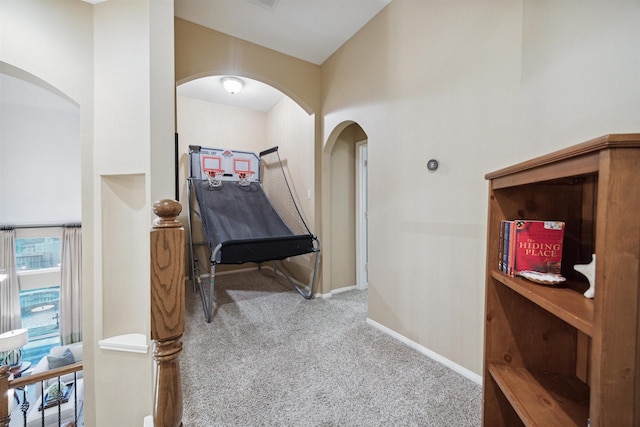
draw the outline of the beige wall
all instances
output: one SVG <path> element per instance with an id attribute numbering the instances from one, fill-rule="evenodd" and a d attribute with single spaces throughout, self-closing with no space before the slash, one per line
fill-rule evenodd
<path id="1" fill-rule="evenodd" d="M 487 186 L 483 174 L 518 161 L 604 134 L 638 130 L 640 57 L 637 50 L 639 5 L 636 1 L 611 4 L 603 2 L 430 2 L 395 0 L 321 66 L 325 101 L 323 107 L 325 144 L 333 144 L 336 130 L 351 120 L 360 124 L 369 137 L 369 318 L 476 374 L 481 373 L 486 202 Z M 425 168 L 429 158 L 440 160 L 440 170 L 432 173 Z M 391 164 L 400 166 L 391 179 L 386 171 Z M 334 225 L 323 217 L 325 227 Z"/>
<path id="2" fill-rule="evenodd" d="M 248 77 L 270 85 L 289 96 L 309 113 L 319 110 L 320 101 L 320 68 L 316 65 L 277 52 L 206 28 L 181 19 L 175 18 L 175 70 L 176 82 L 183 83 L 198 77 L 227 74 Z"/>
<path id="3" fill-rule="evenodd" d="M 526 157 L 545 153 L 555 148 L 609 133 L 639 132 L 640 126 L 640 34 L 640 1 L 601 2 L 597 1 L 575 2 L 531 1 L 524 3 L 521 118 L 522 127 L 517 157 Z"/>

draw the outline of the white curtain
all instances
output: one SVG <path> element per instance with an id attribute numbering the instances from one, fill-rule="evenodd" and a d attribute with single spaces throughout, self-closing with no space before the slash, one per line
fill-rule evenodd
<path id="1" fill-rule="evenodd" d="M 7 275 L 6 279 L 0 283 L 0 333 L 21 328 L 22 324 L 21 318 L 20 297 L 20 290 L 16 266 L 15 234 L 15 230 L 1 230 L 0 253 L 0 268 L 1 272 Z"/>
<path id="2" fill-rule="evenodd" d="M 60 296 L 60 328 L 61 340 L 63 345 L 82 341 L 82 297 L 81 282 L 82 270 L 81 265 L 82 255 L 82 250 L 81 246 L 82 236 L 81 228 L 77 227 L 63 227 L 61 247 L 61 273 Z"/>

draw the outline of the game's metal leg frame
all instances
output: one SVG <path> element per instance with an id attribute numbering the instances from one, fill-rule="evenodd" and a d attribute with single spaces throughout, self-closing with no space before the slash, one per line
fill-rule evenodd
<path id="1" fill-rule="evenodd" d="M 220 244 L 211 252 L 210 263 L 210 272 L 208 298 L 204 288 L 204 284 L 199 271 L 199 264 L 193 238 L 193 229 L 192 212 L 194 192 L 192 187 L 194 178 L 189 178 L 187 182 L 187 195 L 188 211 L 187 211 L 189 231 L 189 246 L 191 262 L 191 277 L 194 292 L 199 291 L 201 298 L 206 322 L 210 324 L 214 309 L 214 295 L 215 275 L 217 254 L 221 248 Z M 306 290 L 295 282 L 284 270 L 281 266 L 274 262 L 274 270 L 279 271 L 301 296 L 307 299 L 312 299 L 315 293 L 321 250 L 321 245 L 319 240 L 316 236 L 312 236 L 315 243 L 314 254 L 315 258 L 313 274 L 311 284 Z"/>
<path id="2" fill-rule="evenodd" d="M 209 323 L 211 322 L 214 309 L 214 287 L 215 283 L 216 267 L 217 263 L 213 261 L 210 261 L 210 269 L 209 288 L 208 297 L 207 297 L 202 281 L 199 282 L 200 291 L 204 312 L 206 322 Z M 212 251 L 211 260 L 215 259 L 221 248 L 221 243 Z"/>
<path id="3" fill-rule="evenodd" d="M 315 296 L 315 291 L 320 258 L 321 248 L 320 240 L 315 236 L 312 237 L 315 242 L 314 255 L 315 257 L 313 274 L 311 284 L 311 286 L 307 287 L 308 290 L 306 291 L 293 280 L 276 261 L 273 262 L 274 270 L 278 270 L 300 295 L 306 299 L 311 299 Z"/>
<path id="4" fill-rule="evenodd" d="M 190 273 L 194 292 L 196 291 L 196 287 L 201 281 L 199 272 L 197 256 L 195 251 L 193 239 L 192 205 L 193 207 L 192 195 L 193 189 L 192 191 L 193 182 L 191 177 L 187 181 L 187 212 L 189 232 L 189 245 L 191 265 L 191 271 Z"/>
<path id="5" fill-rule="evenodd" d="M 210 278 L 209 281 L 210 284 L 209 297 L 207 298 L 205 293 L 203 281 L 199 271 L 199 262 L 197 257 L 197 253 L 195 249 L 196 244 L 193 239 L 193 235 L 192 208 L 194 203 L 192 199 L 194 191 L 193 190 L 193 178 L 190 178 L 187 183 L 188 216 L 189 236 L 189 246 L 191 262 L 191 278 L 194 292 L 199 291 L 201 298 L 206 322 L 210 323 L 213 311 L 214 298 L 213 297 L 215 274 L 215 264 L 211 264 Z"/>

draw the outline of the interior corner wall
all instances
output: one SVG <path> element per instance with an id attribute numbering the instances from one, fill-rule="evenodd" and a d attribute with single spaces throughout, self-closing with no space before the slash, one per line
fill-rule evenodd
<path id="1" fill-rule="evenodd" d="M 315 227 L 314 208 L 314 193 L 313 189 L 314 175 L 314 116 L 308 114 L 290 98 L 285 97 L 267 114 L 267 131 L 264 149 L 279 146 L 278 153 L 288 174 L 289 184 L 306 223 L 313 231 Z"/>
<path id="2" fill-rule="evenodd" d="M 267 115 L 267 131 L 265 148 L 278 147 L 278 154 L 281 160 L 286 178 L 296 203 L 305 222 L 312 233 L 318 233 L 315 218 L 314 205 L 315 207 L 314 168 L 315 115 L 310 115 L 291 99 L 285 96 Z M 305 284 L 311 283 L 315 257 L 311 255 L 288 258 L 283 264 L 292 277 Z"/>
<path id="3" fill-rule="evenodd" d="M 394 0 L 322 65 L 324 136 L 328 136 L 341 124 L 352 120 L 361 126 L 368 138 L 368 246 L 368 317 L 376 322 L 478 375 L 482 368 L 484 289 L 484 267 L 487 184 L 482 176 L 502 163 L 510 143 L 519 130 L 518 101 L 521 57 L 522 5 L 518 2 L 423 2 Z M 440 168 L 434 173 L 427 171 L 426 164 L 431 157 L 439 160 Z"/>

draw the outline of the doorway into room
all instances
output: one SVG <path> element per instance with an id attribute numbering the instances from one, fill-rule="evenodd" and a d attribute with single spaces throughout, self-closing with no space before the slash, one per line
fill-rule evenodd
<path id="1" fill-rule="evenodd" d="M 360 290 L 366 289 L 368 285 L 368 180 L 368 147 L 366 139 L 356 143 L 356 288 Z"/>
<path id="2" fill-rule="evenodd" d="M 368 137 L 360 125 L 354 122 L 344 122 L 335 128 L 328 140 L 325 148 L 324 185 L 328 190 L 323 198 L 326 202 L 324 227 L 330 249 L 328 262 L 324 263 L 325 273 L 329 287 L 324 289 L 334 293 L 354 289 L 365 290 L 368 286 L 368 220 L 367 216 L 368 184 L 367 166 L 368 162 Z"/>

